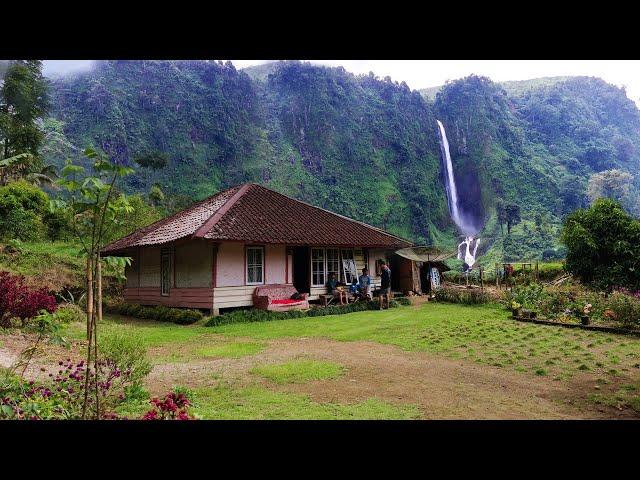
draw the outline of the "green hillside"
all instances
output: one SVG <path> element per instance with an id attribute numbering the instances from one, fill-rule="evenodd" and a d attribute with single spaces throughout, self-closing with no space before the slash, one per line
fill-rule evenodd
<path id="1" fill-rule="evenodd" d="M 139 168 L 126 187 L 131 191 L 147 192 L 156 183 L 177 207 L 243 181 L 255 181 L 292 196 L 381 227 L 421 243 L 436 243 L 450 247 L 455 245 L 455 229 L 449 217 L 442 175 L 436 118 L 442 120 L 447 132 L 462 206 L 486 226 L 482 233 L 492 246 L 484 261 L 502 258 L 540 257 L 543 251 L 557 249 L 557 231 L 561 220 L 569 211 L 586 204 L 587 183 L 592 174 L 615 167 L 636 176 L 626 205 L 632 210 L 638 190 L 640 123 L 638 109 L 623 91 L 598 79 L 584 77 L 554 78 L 499 84 L 475 75 L 433 89 L 431 100 L 402 84 L 368 75 L 355 76 L 341 68 L 328 68 L 300 62 L 276 62 L 237 71 L 231 63 L 195 61 L 107 61 L 89 73 L 52 81 L 52 115 L 45 123 L 47 140 L 43 153 L 48 161 L 59 164 L 90 144 L 128 165 L 141 155 L 160 152 L 169 160 L 165 169 Z M 502 203 L 519 205 L 522 219 L 508 236 L 497 220 L 496 207 Z"/>

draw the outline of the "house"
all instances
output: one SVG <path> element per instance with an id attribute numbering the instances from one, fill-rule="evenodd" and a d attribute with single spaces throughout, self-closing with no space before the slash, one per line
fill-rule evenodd
<path id="1" fill-rule="evenodd" d="M 413 262 L 393 254 L 398 249 L 411 246 L 411 242 L 377 228 L 289 197 L 254 183 L 247 183 L 224 190 L 181 211 L 111 243 L 102 250 L 103 255 L 131 257 L 132 263 L 126 270 L 125 300 L 133 303 L 205 309 L 215 314 L 226 308 L 253 305 L 252 294 L 257 286 L 290 284 L 309 295 L 309 300 L 316 300 L 326 292 L 325 284 L 330 273 L 335 273 L 342 281 L 351 282 L 355 270 L 359 272 L 366 264 L 377 285 L 380 281 L 379 262 L 384 259 L 391 263 L 394 290 L 409 290 L 413 288 L 415 274 Z"/>

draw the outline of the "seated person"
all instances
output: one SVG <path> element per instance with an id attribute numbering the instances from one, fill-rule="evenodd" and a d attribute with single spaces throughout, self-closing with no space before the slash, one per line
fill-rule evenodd
<path id="1" fill-rule="evenodd" d="M 346 293 L 339 285 L 339 281 L 336 277 L 335 273 L 330 273 L 329 278 L 326 284 L 329 293 L 333 295 L 335 298 L 339 298 L 341 306 L 347 302 L 347 298 Z"/>
<path id="2" fill-rule="evenodd" d="M 371 293 L 371 288 L 372 282 L 371 278 L 368 273 L 368 269 L 363 267 L 362 274 L 358 280 L 358 288 L 361 294 L 367 297 L 372 298 Z"/>

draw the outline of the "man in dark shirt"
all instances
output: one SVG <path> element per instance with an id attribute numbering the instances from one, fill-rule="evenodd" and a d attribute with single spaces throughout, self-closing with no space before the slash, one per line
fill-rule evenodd
<path id="1" fill-rule="evenodd" d="M 384 298 L 386 298 L 387 308 L 389 308 L 390 297 L 391 293 L 391 272 L 386 262 L 381 262 L 381 288 L 379 296 L 379 308 L 383 309 Z"/>

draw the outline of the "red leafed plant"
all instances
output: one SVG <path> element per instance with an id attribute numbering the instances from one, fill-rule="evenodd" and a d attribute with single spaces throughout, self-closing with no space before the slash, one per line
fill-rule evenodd
<path id="1" fill-rule="evenodd" d="M 188 408 L 191 404 L 187 397 L 184 393 L 178 393 L 172 392 L 167 394 L 163 400 L 156 398 L 151 399 L 151 403 L 155 406 L 142 417 L 143 420 L 189 420 L 194 418 L 188 413 Z"/>
<path id="2" fill-rule="evenodd" d="M 9 327 L 11 318 L 19 318 L 24 325 L 28 319 L 35 317 L 41 310 L 45 310 L 50 313 L 54 312 L 57 306 L 54 297 L 48 294 L 46 289 L 33 290 L 24 284 L 24 277 L 20 276 L 12 275 L 7 272 L 0 272 L 0 326 L 5 327 Z"/>

